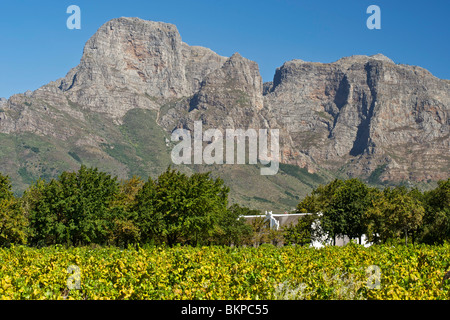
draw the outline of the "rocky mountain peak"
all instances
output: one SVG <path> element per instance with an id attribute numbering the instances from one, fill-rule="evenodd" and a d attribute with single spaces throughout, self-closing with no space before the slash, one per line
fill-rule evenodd
<path id="1" fill-rule="evenodd" d="M 364 65 L 368 63 L 372 63 L 376 62 L 386 64 L 395 64 L 394 61 L 384 55 L 380 53 L 373 55 L 369 56 L 365 55 L 353 55 L 348 57 L 344 57 L 332 63 L 333 64 L 341 66 L 339 67 L 348 68 L 354 68 L 355 66 L 359 66 Z"/>
<path id="2" fill-rule="evenodd" d="M 230 90 L 235 90 L 242 91 L 243 95 L 248 97 L 250 105 L 258 109 L 261 109 L 263 105 L 263 97 L 262 99 L 263 85 L 262 78 L 259 72 L 259 68 L 256 62 L 250 60 L 243 57 L 238 53 L 234 53 L 231 57 L 227 59 L 221 68 L 217 73 L 213 73 L 211 77 L 219 77 L 224 81 L 223 85 Z"/>
<path id="3" fill-rule="evenodd" d="M 200 47 L 191 47 L 182 41 L 175 25 L 167 23 L 148 21 L 137 18 L 118 18 L 107 22 L 86 42 L 80 64 L 69 72 L 61 81 L 59 87 L 73 102 L 96 111 L 108 114 L 114 118 L 119 119 L 131 108 L 137 108 L 155 109 L 159 108 L 157 101 L 176 99 L 194 94 L 205 76 L 222 65 L 225 59 L 208 49 Z"/>
<path id="4" fill-rule="evenodd" d="M 384 55 L 380 53 L 370 56 L 370 58 L 386 62 L 390 63 L 394 63 L 394 61 Z"/>
<path id="5" fill-rule="evenodd" d="M 221 66 L 207 74 L 201 83 L 199 89 L 189 101 L 185 104 L 179 103 L 169 112 L 161 117 L 161 123 L 170 130 L 182 123 L 184 128 L 192 128 L 194 121 L 201 119 L 206 126 L 211 126 L 215 128 L 246 128 L 253 123 L 257 128 L 262 117 L 256 113 L 263 108 L 263 85 L 262 80 L 257 63 L 243 57 L 237 52 L 230 57 L 225 59 Z M 188 113 L 183 112 L 188 109 Z"/>

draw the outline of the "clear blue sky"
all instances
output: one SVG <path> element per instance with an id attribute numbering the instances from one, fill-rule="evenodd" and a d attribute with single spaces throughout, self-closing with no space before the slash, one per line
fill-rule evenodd
<path id="1" fill-rule="evenodd" d="M 422 66 L 439 78 L 450 79 L 450 0 L 409 1 L 387 0 L 257 0 L 167 0 L 163 1 L 137 0 L 104 1 L 98 0 L 62 0 L 46 1 L 28 0 L 6 1 L 1 0 L 0 8 L 0 97 L 8 97 L 14 94 L 36 89 L 42 85 L 62 77 L 73 67 L 79 63 L 85 43 L 103 23 L 113 18 L 125 16 L 172 23 L 176 25 L 185 43 L 207 47 L 224 56 L 229 56 L 236 52 L 258 63 L 264 81 L 271 81 L 276 68 L 291 59 L 300 59 L 308 61 L 332 62 L 342 57 L 357 54 L 371 55 L 381 52 L 396 62 Z M 366 26 L 367 15 L 366 10 L 371 3 L 381 7 L 381 30 L 369 30 Z M 78 5 L 81 10 L 81 30 L 66 29 L 67 7 L 72 4 Z"/>

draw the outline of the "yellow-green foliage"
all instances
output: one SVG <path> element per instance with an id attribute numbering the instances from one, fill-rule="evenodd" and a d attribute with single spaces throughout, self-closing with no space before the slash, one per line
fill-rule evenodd
<path id="1" fill-rule="evenodd" d="M 278 247 L 263 245 L 258 248 L 248 247 L 237 248 L 223 247 L 179 247 L 167 248 L 157 247 L 121 249 L 115 248 L 62 247 L 56 246 L 38 249 L 20 246 L 0 249 L 0 299 L 7 299 L 446 299 L 450 298 L 450 284 L 441 283 L 450 261 L 450 245 L 434 246 L 374 246 L 367 248 L 352 244 L 345 247 L 327 247 L 320 249 L 301 247 Z M 370 265 L 379 266 L 381 273 L 379 289 L 375 289 L 373 276 L 365 273 Z M 66 272 L 73 264 L 79 268 L 80 288 L 67 289 L 78 275 Z M 372 284 L 372 289 L 366 286 Z"/>

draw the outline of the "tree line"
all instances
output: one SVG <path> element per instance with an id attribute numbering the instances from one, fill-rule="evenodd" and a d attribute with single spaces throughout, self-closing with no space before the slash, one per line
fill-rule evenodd
<path id="1" fill-rule="evenodd" d="M 433 190 L 422 192 L 416 188 L 408 189 L 403 186 L 387 187 L 382 190 L 374 187 L 370 187 L 357 179 L 342 180 L 336 179 L 328 184 L 320 186 L 298 204 L 297 212 L 313 212 L 317 215 L 310 217 L 305 217 L 303 222 L 289 229 L 292 238 L 299 237 L 299 233 L 303 234 L 302 240 L 307 242 L 327 234 L 333 239 L 338 235 L 345 235 L 352 239 L 359 239 L 360 243 L 362 235 L 366 235 L 369 241 L 376 243 L 383 243 L 401 240 L 405 243 L 412 242 L 416 243 L 441 244 L 450 240 L 450 179 L 438 181 L 438 186 Z M 319 232 L 312 227 L 313 221 L 319 221 L 321 227 Z"/>
<path id="2" fill-rule="evenodd" d="M 64 172 L 50 181 L 38 180 L 19 197 L 15 197 L 8 177 L 0 174 L 0 246 L 15 244 L 27 244 L 33 246 L 45 246 L 59 244 L 79 246 L 93 244 L 123 246 L 134 244 L 174 245 L 179 243 L 193 245 L 251 245 L 267 242 L 280 242 L 307 245 L 313 240 L 326 234 L 333 238 L 337 235 L 345 235 L 358 239 L 364 234 L 373 242 L 384 242 L 399 238 L 410 239 L 414 242 L 441 243 L 450 239 L 450 179 L 438 182 L 438 188 L 423 193 L 416 189 L 409 190 L 404 187 L 386 188 L 382 190 L 369 187 L 358 179 L 335 180 L 314 190 L 297 205 L 297 212 L 314 213 L 300 219 L 296 225 L 287 226 L 279 231 L 270 230 L 263 219 L 255 219 L 252 224 L 247 224 L 240 216 L 261 213 L 236 204 L 228 206 L 229 189 L 220 178 L 213 179 L 209 173 L 195 173 L 189 176 L 173 169 L 169 168 L 155 179 L 149 178 L 145 181 L 136 176 L 123 181 L 97 169 L 82 166 L 77 172 Z M 312 224 L 320 220 L 320 233 Z"/>
<path id="3" fill-rule="evenodd" d="M 125 246 L 138 243 L 165 244 L 171 246 L 177 243 L 199 245 L 241 243 L 251 237 L 251 226 L 245 224 L 239 215 L 251 213 L 250 209 L 236 205 L 228 206 L 228 197 L 229 189 L 220 178 L 212 179 L 209 173 L 196 173 L 190 176 L 169 168 L 156 179 L 149 178 L 145 181 L 135 176 L 128 180 L 122 181 L 97 169 L 82 166 L 77 172 L 64 172 L 57 178 L 50 181 L 38 180 L 27 189 L 21 197 L 14 197 L 9 178 L 0 174 L 0 245 L 19 244 L 26 244 L 34 246 L 43 246 L 62 244 L 78 246 L 91 244 Z"/>

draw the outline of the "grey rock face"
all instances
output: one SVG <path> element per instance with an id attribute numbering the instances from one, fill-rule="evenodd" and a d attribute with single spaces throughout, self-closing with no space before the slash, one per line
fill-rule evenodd
<path id="1" fill-rule="evenodd" d="M 204 76 L 221 65 L 226 60 L 208 49 L 199 47 L 190 47 L 183 43 L 176 27 L 171 24 L 159 22 L 146 21 L 136 18 L 118 18 L 105 23 L 86 44 L 80 64 L 68 73 L 59 86 L 69 99 L 78 104 L 98 112 L 106 113 L 115 118 L 121 118 L 129 109 L 138 108 L 159 109 L 158 101 L 165 99 L 174 99 L 192 95 L 198 88 Z"/>
<path id="2" fill-rule="evenodd" d="M 371 57 L 363 56 L 346 57 L 330 64 L 310 63 L 299 60 L 290 61 L 277 69 L 272 86 L 265 96 L 266 105 L 272 109 L 272 113 L 279 123 L 286 127 L 293 142 L 293 149 L 307 154 L 320 166 L 335 170 L 344 168 L 350 176 L 367 176 L 377 168 L 386 164 L 384 178 L 392 180 L 415 179 L 442 179 L 448 177 L 449 137 L 449 126 L 450 88 L 448 82 L 436 78 L 422 68 L 395 64 L 389 59 L 381 55 L 376 55 Z M 294 157 L 286 161 L 296 162 Z"/>

